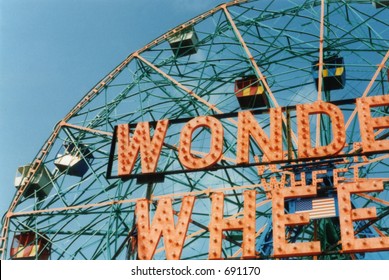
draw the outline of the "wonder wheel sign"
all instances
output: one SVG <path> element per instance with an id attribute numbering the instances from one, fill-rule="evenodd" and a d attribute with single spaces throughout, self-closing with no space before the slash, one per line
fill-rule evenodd
<path id="1" fill-rule="evenodd" d="M 0 251 L 2 259 L 267 259 L 275 258 L 338 259 L 389 258 L 389 61 L 389 1 L 262 1 L 232 1 L 216 7 L 172 29 L 129 56 L 91 89 L 58 124 L 31 163 L 19 167 L 15 181 L 16 193 L 3 220 Z"/>

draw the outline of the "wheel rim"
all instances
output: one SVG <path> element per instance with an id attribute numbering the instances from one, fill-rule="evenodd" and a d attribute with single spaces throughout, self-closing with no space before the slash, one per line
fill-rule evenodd
<path id="1" fill-rule="evenodd" d="M 167 195 L 174 198 L 174 210 L 179 211 L 182 197 L 191 194 L 197 197 L 182 255 L 184 259 L 209 258 L 209 229 L 211 206 L 210 193 L 220 191 L 225 193 L 224 216 L 232 216 L 243 211 L 243 190 L 256 189 L 256 248 L 261 258 L 272 258 L 274 254 L 272 243 L 272 203 L 261 182 L 273 176 L 280 178 L 283 172 L 268 170 L 259 178 L 256 166 L 166 175 L 164 183 L 136 184 L 136 180 L 108 179 L 106 175 L 114 126 L 125 123 L 133 124 L 143 121 L 173 120 L 241 111 L 233 91 L 234 82 L 244 76 L 255 75 L 259 81 L 265 78 L 271 92 L 267 91 L 267 102 L 272 107 L 292 106 L 302 103 L 311 103 L 319 99 L 327 101 L 361 98 L 366 90 L 366 96 L 384 95 L 388 90 L 388 61 L 383 61 L 384 65 L 368 91 L 369 84 L 388 50 L 389 27 L 385 20 L 389 13 L 388 8 L 375 9 L 368 0 L 360 3 L 325 2 L 323 55 L 327 57 L 336 54 L 345 58 L 344 66 L 347 70 L 347 83 L 343 90 L 325 91 L 319 97 L 312 76 L 312 62 L 319 60 L 321 1 L 305 1 L 298 4 L 255 1 L 244 3 L 237 1 L 211 10 L 168 32 L 128 57 L 91 90 L 58 125 L 33 162 L 32 175 L 16 195 L 3 222 L 3 258 L 8 258 L 11 242 L 6 243 L 18 232 L 32 231 L 50 241 L 52 259 L 96 259 L 137 258 L 136 252 L 127 256 L 128 243 L 135 231 L 135 204 L 137 200 L 146 197 L 156 201 Z M 334 218 L 313 221 L 305 227 L 289 229 L 289 242 L 320 240 L 323 253 L 319 258 L 364 258 L 364 254 L 341 254 L 339 223 Z M 370 193 L 365 196 L 352 195 L 354 207 L 376 207 L 379 220 L 362 231 L 358 235 L 387 236 L 388 185 L 384 184 L 385 190 L 379 193 Z M 89 170 L 81 177 L 70 176 L 69 169 L 59 170 L 54 164 L 64 144 L 73 145 L 83 154 Z M 170 125 L 165 141 L 168 145 L 162 149 L 157 171 L 182 170 L 176 157 L 180 131 L 184 124 Z M 387 179 L 388 160 L 385 154 L 370 155 L 365 162 L 338 163 L 335 168 L 350 168 L 356 165 L 361 166 L 360 177 Z M 176 57 L 167 40 L 192 25 L 199 38 L 197 54 Z M 236 154 L 236 117 L 221 119 L 224 129 L 224 157 L 219 164 L 223 166 L 234 165 Z M 42 200 L 37 193 L 27 198 L 22 195 L 44 167 L 50 171 L 52 188 L 49 195 Z M 240 231 L 225 232 L 223 244 L 223 258 L 239 258 L 242 239 Z M 192 148 L 205 154 L 209 149 L 209 133 L 203 129 L 194 136 Z M 327 146 L 331 137 L 328 121 L 324 116 L 315 135 L 317 142 Z M 346 131 L 348 144 L 361 142 L 358 120 L 355 116 L 350 122 Z M 354 104 L 340 105 L 346 120 L 350 119 Z M 387 106 L 373 110 L 374 117 L 388 116 Z M 264 128 L 269 126 L 268 114 L 256 118 Z M 162 242 L 153 258 L 166 258 Z M 257 147 L 253 146 L 250 155 L 252 163 L 255 155 L 261 155 Z M 292 131 L 296 131 L 296 115 L 292 111 L 291 120 Z M 93 160 L 85 155 L 84 145 L 93 156 Z M 137 161 L 133 171 L 140 173 L 140 165 Z M 387 133 L 385 129 L 377 136 L 385 139 Z M 115 160 L 112 173 L 117 172 Z M 350 144 L 346 151 L 354 149 Z M 155 207 L 151 206 L 151 212 L 155 213 Z M 367 227 L 363 223 L 355 227 Z"/>

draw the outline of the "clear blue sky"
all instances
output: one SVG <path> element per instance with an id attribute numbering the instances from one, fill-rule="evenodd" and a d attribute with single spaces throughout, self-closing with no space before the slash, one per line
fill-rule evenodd
<path id="1" fill-rule="evenodd" d="M 51 132 L 56 123 L 63 118 L 88 90 L 127 56 L 170 29 L 223 2 L 219 0 L 198 1 L 186 0 L 23 0 L 0 0 L 0 186 L 0 209 L 1 217 L 7 209 L 15 192 L 13 181 L 17 167 L 31 162 Z"/>

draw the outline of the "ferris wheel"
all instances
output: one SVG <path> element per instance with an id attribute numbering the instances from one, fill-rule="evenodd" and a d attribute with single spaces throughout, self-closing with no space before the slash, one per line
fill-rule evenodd
<path id="1" fill-rule="evenodd" d="M 129 56 L 91 89 L 58 124 L 31 162 L 18 168 L 15 180 L 16 193 L 2 221 L 1 259 L 236 259 L 245 258 L 260 259 L 283 258 L 338 259 L 388 258 L 389 214 L 388 140 L 389 90 L 389 1 L 332 1 L 328 0 L 282 1 L 244 1 L 236 0 L 216 7 L 172 29 Z M 316 104 L 318 100 L 331 105 L 342 113 L 344 120 L 344 145 L 339 153 L 326 157 L 303 160 L 299 157 L 299 136 L 307 129 L 312 149 L 329 146 L 336 137 L 329 112 L 308 115 L 304 129 L 299 120 L 300 104 Z M 247 158 L 237 148 L 237 138 L 245 128 L 239 118 L 248 113 L 267 136 L 278 131 L 282 153 L 279 160 L 268 161 L 259 140 L 247 142 Z M 151 146 L 150 135 L 163 139 L 146 159 L 136 158 L 129 170 L 121 161 L 120 132 L 126 137 L 147 130 L 151 134 L 140 139 L 139 150 L 144 140 Z M 351 220 L 352 238 L 364 240 L 370 239 L 383 243 L 371 249 L 347 250 L 342 212 L 362 214 L 359 208 L 374 212 Z M 373 141 L 384 146 L 377 152 L 363 152 L 364 127 L 359 122 L 360 109 L 369 101 Z M 281 231 L 283 244 L 314 243 L 321 248 L 313 253 L 279 253 L 277 237 Z M 340 200 L 340 176 L 346 185 L 357 178 L 362 182 L 373 182 L 376 189 L 365 183 L 358 184 L 364 191 L 350 191 L 348 205 Z M 301 196 L 286 196 L 279 205 L 277 195 L 280 189 L 304 188 L 316 182 L 315 194 Z M 283 215 L 302 213 L 304 222 L 279 226 L 278 211 Z M 177 224 L 175 239 L 167 239 L 164 224 Z M 282 116 L 276 129 L 272 122 L 277 111 Z M 247 237 L 245 226 L 239 224 L 251 223 L 251 237 Z M 140 221 L 147 225 L 148 234 L 141 234 Z M 246 213 L 251 201 L 254 205 L 253 216 Z M 312 211 L 315 205 L 325 204 L 325 210 Z M 249 242 L 255 248 L 250 254 L 244 250 Z M 222 131 L 223 139 L 214 136 L 216 130 Z M 278 143 L 267 143 L 271 150 Z M 141 130 L 139 123 L 147 125 L 147 129 Z"/>

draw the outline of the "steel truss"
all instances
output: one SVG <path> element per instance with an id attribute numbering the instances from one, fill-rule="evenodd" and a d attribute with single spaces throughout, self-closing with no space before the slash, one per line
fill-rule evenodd
<path id="1" fill-rule="evenodd" d="M 256 190 L 256 248 L 260 259 L 274 258 L 272 243 L 272 215 L 271 198 L 263 183 L 271 177 L 279 178 L 291 170 L 298 176 L 324 167 L 316 164 L 288 166 L 281 164 L 265 168 L 260 175 L 256 164 L 238 168 L 166 175 L 164 182 L 137 184 L 136 180 L 125 180 L 106 177 L 114 126 L 125 123 L 152 122 L 164 119 L 172 120 L 199 116 L 235 113 L 241 110 L 234 94 L 234 82 L 244 76 L 255 75 L 264 86 L 269 107 L 283 107 L 320 100 L 333 101 L 388 94 L 389 8 L 374 9 L 370 1 L 233 1 L 219 6 L 172 29 L 129 56 L 91 89 L 57 125 L 34 159 L 23 183 L 16 192 L 3 221 L 0 250 L 2 259 L 12 258 L 10 251 L 13 235 L 22 232 L 33 232 L 38 236 L 47 240 L 51 248 L 50 259 L 116 259 L 137 258 L 136 253 L 129 244 L 136 234 L 134 213 L 136 201 L 145 197 L 153 201 L 150 207 L 153 216 L 158 199 L 172 197 L 174 210 L 179 211 L 182 197 L 189 195 L 196 196 L 196 201 L 182 255 L 183 259 L 208 259 L 211 193 L 225 192 L 224 216 L 238 217 L 243 211 L 243 190 Z M 307 226 L 288 228 L 287 237 L 290 242 L 319 240 L 323 251 L 321 255 L 307 258 L 327 259 L 332 258 L 350 259 L 365 258 L 365 254 L 343 254 L 340 239 L 339 222 L 334 218 L 311 221 Z M 352 195 L 353 207 L 376 207 L 378 219 L 355 224 L 355 236 L 388 236 L 389 184 L 385 183 L 383 192 Z M 343 160 L 325 167 L 328 172 L 323 189 L 328 188 L 335 192 L 330 172 L 335 168 L 347 168 L 346 176 L 352 177 L 356 167 L 361 178 L 381 178 L 388 181 L 389 154 L 377 154 Z M 321 77 L 317 89 L 312 76 L 312 63 L 318 60 L 318 76 L 322 77 L 324 59 L 332 55 L 344 56 L 347 75 L 345 89 L 324 91 Z M 81 150 L 84 145 L 93 156 L 93 161 L 88 163 L 88 170 L 82 177 L 70 176 L 68 169 L 61 171 L 54 164 L 63 145 L 74 145 L 86 160 Z M 158 172 L 180 169 L 177 149 L 181 126 L 167 134 L 158 167 Z M 168 41 L 173 36 L 184 31 L 193 26 L 199 40 L 196 54 L 178 57 L 173 53 Z M 235 164 L 237 123 L 236 116 L 221 119 L 225 132 L 223 159 L 218 163 L 221 167 Z M 355 105 L 345 104 L 342 108 L 346 122 L 347 145 L 346 152 L 351 153 L 361 149 L 352 144 L 361 141 Z M 35 194 L 29 197 L 23 196 L 43 166 L 50 171 L 51 192 L 43 199 Z M 313 145 L 326 145 L 331 141 L 330 120 L 324 116 L 311 119 Z M 242 233 L 235 231 L 225 231 L 222 254 L 225 259 L 241 258 Z M 296 114 L 283 115 L 283 123 L 291 128 L 290 140 L 284 132 L 285 146 L 289 140 L 291 154 L 295 155 L 297 148 Z M 200 129 L 193 137 L 193 148 L 200 156 L 209 150 L 209 132 Z M 373 108 L 373 117 L 388 116 L 388 106 Z M 263 154 L 253 142 L 250 157 L 252 163 Z M 162 240 L 153 258 L 166 259 Z M 269 125 L 269 115 L 263 114 L 256 119 L 266 129 Z M 376 132 L 377 139 L 386 139 L 389 131 L 385 128 Z M 371 258 L 388 257 L 388 253 L 381 255 L 373 253 Z M 136 163 L 133 173 L 140 173 L 140 164 Z M 115 156 L 112 173 L 117 172 Z"/>

